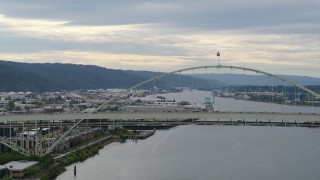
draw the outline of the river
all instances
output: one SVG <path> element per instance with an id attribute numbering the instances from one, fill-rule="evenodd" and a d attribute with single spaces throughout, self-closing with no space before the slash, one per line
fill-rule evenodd
<path id="1" fill-rule="evenodd" d="M 152 137 L 137 142 L 113 143 L 100 150 L 99 154 L 81 163 L 77 163 L 68 167 L 66 172 L 57 177 L 58 180 L 68 179 L 73 180 L 125 180 L 162 180 L 166 179 L 179 180 L 210 180 L 214 179 L 223 180 L 235 179 L 240 180 L 281 180 L 285 179 L 296 180 L 320 180 L 318 169 L 320 165 L 320 129 L 285 127 L 252 127 L 244 126 L 240 127 L 226 126 L 203 126 L 189 125 L 187 126 L 180 126 L 169 130 L 159 131 Z M 303 107 L 282 105 L 267 103 L 236 100 L 229 98 L 215 98 L 215 110 L 226 111 L 284 112 L 288 113 L 297 112 L 320 113 L 319 107 Z M 180 100 L 187 100 L 193 103 L 202 103 L 205 97 L 211 96 L 209 92 L 194 91 L 198 95 L 192 95 L 185 91 L 181 93 L 163 94 L 166 98 Z M 77 177 L 73 173 L 73 165 L 77 165 Z"/>
<path id="2" fill-rule="evenodd" d="M 73 176 L 73 165 L 68 167 L 66 172 L 59 176 L 58 180 L 72 179 L 77 180 L 102 180 L 106 179 L 111 180 L 161 180 L 165 179 L 184 180 L 188 179 L 193 180 L 210 180 L 214 179 L 225 180 L 235 179 L 240 180 L 282 180 L 286 179 L 295 180 L 318 180 L 320 176 L 318 170 L 320 163 L 320 140 L 319 142 L 320 133 L 319 129 L 315 129 L 288 127 L 256 127 L 208 126 L 202 126 L 191 125 L 187 126 L 182 126 L 163 131 L 157 131 L 155 135 L 145 140 L 137 141 L 139 142 L 113 143 L 100 150 L 99 154 L 89 159 L 82 163 L 76 163 L 77 169 L 77 176 Z"/>
<path id="3" fill-rule="evenodd" d="M 313 113 L 320 114 L 320 107 L 315 107 L 310 104 L 310 106 L 288 105 L 272 103 L 238 100 L 231 98 L 215 97 L 215 101 L 213 106 L 215 111 L 226 112 L 265 112 L 288 113 Z M 196 103 L 203 104 L 206 97 L 211 97 L 211 92 L 207 91 L 192 90 L 192 91 L 185 90 L 180 93 L 175 93 L 159 94 L 159 96 L 162 96 L 169 100 L 174 100 L 178 102 L 183 101 L 188 101 L 193 104 Z"/>

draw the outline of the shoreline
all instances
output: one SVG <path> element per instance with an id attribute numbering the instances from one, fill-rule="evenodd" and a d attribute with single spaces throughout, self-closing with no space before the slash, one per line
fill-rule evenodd
<path id="1" fill-rule="evenodd" d="M 44 180 L 51 179 L 55 179 L 66 171 L 66 167 L 79 162 L 82 162 L 98 154 L 100 150 L 109 144 L 116 142 L 126 142 L 126 140 L 131 138 L 136 140 L 141 139 L 145 139 L 151 136 L 155 133 L 155 130 L 143 131 L 138 131 L 143 133 L 137 133 L 134 131 L 129 131 L 126 129 L 117 129 L 117 127 L 112 135 L 108 134 L 105 134 L 94 140 L 81 144 L 76 148 L 64 153 L 60 154 L 52 154 L 41 157 L 39 156 L 26 156 L 18 154 L 20 160 L 34 161 L 38 161 L 39 164 L 25 171 L 25 175 L 22 179 L 39 179 Z M 12 158 L 6 159 L 9 161 L 15 160 L 16 152 L 10 155 Z M 8 180 L 15 179 L 7 175 L 2 178 Z"/>
<path id="2" fill-rule="evenodd" d="M 51 179 L 55 179 L 60 175 L 66 171 L 66 167 L 69 166 L 70 166 L 78 162 L 82 162 L 98 154 L 99 154 L 100 149 L 104 148 L 105 146 L 114 142 L 126 142 L 127 139 L 134 139 L 136 140 L 141 139 L 145 139 L 155 134 L 156 131 L 154 130 L 147 130 L 141 131 L 139 131 L 143 133 L 139 134 L 133 135 L 124 135 L 124 137 L 118 135 L 110 136 L 105 137 L 89 144 L 78 149 L 64 154 L 59 156 L 55 157 L 55 161 L 60 161 L 72 154 L 86 149 L 87 148 L 99 148 L 97 149 L 96 149 L 94 154 L 85 158 L 85 159 L 78 161 L 80 160 L 76 160 L 66 164 L 63 164 L 63 168 L 64 170 L 59 172 L 55 177 L 51 177 Z M 76 165 L 74 171 L 75 175 L 76 175 Z"/>
<path id="3" fill-rule="evenodd" d="M 44 180 L 51 179 L 55 179 L 60 175 L 66 171 L 66 167 L 76 163 L 78 162 L 82 162 L 98 154 L 99 154 L 100 149 L 113 142 L 120 142 L 113 136 L 108 136 L 100 139 L 87 145 L 80 147 L 79 148 L 53 158 L 55 162 L 55 164 L 51 167 L 50 167 L 48 172 L 40 175 L 41 177 L 35 178 L 38 179 Z"/>
<path id="4" fill-rule="evenodd" d="M 59 160 L 72 153 L 85 148 L 88 147 L 95 146 L 99 145 L 97 146 L 104 146 L 109 144 L 113 142 L 113 136 L 108 136 L 103 138 L 102 138 L 94 142 L 92 142 L 88 144 L 71 151 L 60 155 L 56 157 L 54 157 L 55 160 Z"/>

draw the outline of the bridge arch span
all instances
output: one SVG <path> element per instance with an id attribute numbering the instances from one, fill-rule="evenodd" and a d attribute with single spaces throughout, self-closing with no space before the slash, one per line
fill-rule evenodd
<path id="1" fill-rule="evenodd" d="M 104 109 L 111 102 L 115 100 L 115 99 L 131 90 L 135 89 L 152 81 L 169 75 L 183 72 L 188 71 L 200 69 L 214 69 L 212 68 L 221 69 L 235 69 L 253 72 L 260 74 L 266 75 L 270 77 L 272 77 L 281 81 L 286 82 L 310 94 L 317 99 L 320 99 L 320 95 L 313 91 L 301 85 L 300 84 L 288 79 L 275 74 L 270 73 L 263 71 L 250 68 L 237 66 L 227 65 L 210 65 L 208 66 L 200 66 L 187 68 L 174 71 L 166 73 L 160 75 L 149 79 L 126 89 L 126 90 L 119 93 L 114 97 L 104 103 L 97 108 L 93 113 L 98 112 Z"/>
<path id="2" fill-rule="evenodd" d="M 267 76 L 275 78 L 281 81 L 286 82 L 310 94 L 315 97 L 315 98 L 320 99 L 320 95 L 309 89 L 293 81 L 275 74 L 270 73 L 263 71 L 245 67 L 234 66 L 230 65 L 211 65 L 207 66 L 200 66 L 187 68 L 174 71 L 167 73 L 162 74 L 158 76 L 154 77 L 135 85 L 119 93 L 108 101 L 107 101 L 101 105 L 94 111 L 91 113 L 95 113 L 98 112 L 102 110 L 109 105 L 109 103 L 115 100 L 115 99 L 128 92 L 152 81 L 169 75 L 183 72 L 188 71 L 200 69 L 211 69 L 215 68 L 220 69 L 235 69 L 253 72 L 260 74 L 267 75 Z M 74 129 L 82 122 L 86 119 L 81 119 L 73 126 L 63 135 L 44 153 L 47 154 L 51 153 L 54 148 Z"/>

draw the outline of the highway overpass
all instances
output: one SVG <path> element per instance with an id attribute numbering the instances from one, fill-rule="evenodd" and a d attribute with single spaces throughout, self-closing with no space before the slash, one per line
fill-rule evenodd
<path id="1" fill-rule="evenodd" d="M 293 114 L 271 113 L 255 113 L 227 112 L 215 112 L 211 113 L 205 112 L 178 112 L 172 113 L 168 112 L 164 113 L 163 112 L 155 113 L 131 112 L 133 113 L 127 112 L 124 113 L 120 112 L 105 112 L 103 113 L 95 113 L 91 114 L 83 113 L 72 113 L 50 114 L 21 115 L 10 115 L 0 116 L 0 123 L 7 122 L 22 122 L 38 120 L 51 121 L 65 120 L 96 119 L 124 120 L 145 119 L 155 119 L 159 120 L 172 119 L 197 119 L 201 118 L 206 119 L 226 119 L 239 120 L 246 119 L 250 120 L 257 119 L 262 121 L 265 120 L 281 120 L 292 121 L 296 120 L 303 121 L 320 121 L 320 114 Z"/>

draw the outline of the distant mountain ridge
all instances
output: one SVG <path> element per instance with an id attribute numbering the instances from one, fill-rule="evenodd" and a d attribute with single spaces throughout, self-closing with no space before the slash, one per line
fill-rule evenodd
<path id="1" fill-rule="evenodd" d="M 263 75 L 256 75 L 236 74 L 193 74 L 192 76 L 200 78 L 205 78 L 210 79 L 216 81 L 222 82 L 227 85 L 239 86 L 244 85 L 264 86 L 267 85 L 284 85 L 284 83 L 279 80 Z M 305 86 L 310 85 L 320 85 L 320 78 L 306 76 L 286 75 L 278 75 L 284 78 L 288 79 Z"/>
<path id="2" fill-rule="evenodd" d="M 109 69 L 97 66 L 89 65 L 64 64 L 58 63 L 22 63 L 7 61 L 0 61 L 0 92 L 17 91 L 30 91 L 35 92 L 54 91 L 67 90 L 90 89 L 123 88 L 127 88 L 163 73 L 160 72 L 143 71 L 121 70 Z M 151 82 L 148 87 L 156 86 L 163 87 L 176 86 L 179 84 L 185 87 L 189 87 L 191 81 L 193 87 L 204 87 L 210 84 L 222 84 L 218 82 L 213 83 L 213 80 L 205 80 L 183 75 L 171 75 L 167 78 L 163 78 L 159 80 L 155 80 L 153 85 Z"/>
<path id="3" fill-rule="evenodd" d="M 0 92 L 19 91 L 28 91 L 37 92 L 52 91 L 88 89 L 126 88 L 130 87 L 153 77 L 164 74 L 160 72 L 145 71 L 119 70 L 111 69 L 90 65 L 84 65 L 53 63 L 22 63 L 0 60 Z M 236 86 L 243 85 L 256 85 L 260 86 L 269 85 L 281 85 L 280 81 L 265 76 L 238 74 L 204 74 L 182 75 L 175 74 L 177 75 L 169 75 L 161 79 L 153 81 L 145 86 L 147 88 L 154 86 L 162 88 L 179 86 L 181 87 L 204 88 L 208 89 L 212 87 L 219 87 L 232 85 Z M 287 78 L 303 85 L 320 85 L 320 78 L 316 78 L 304 76 L 295 76 L 283 75 L 283 77 Z"/>

